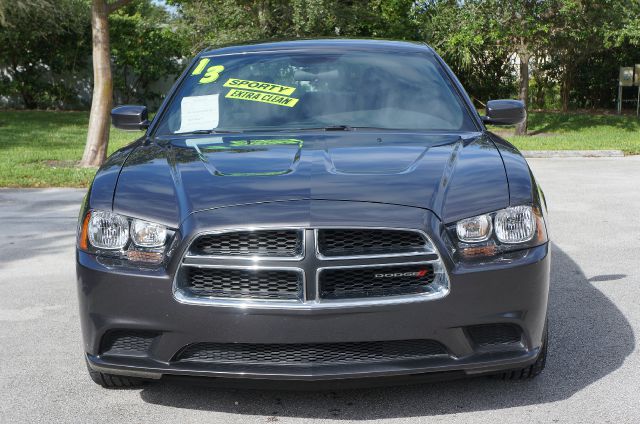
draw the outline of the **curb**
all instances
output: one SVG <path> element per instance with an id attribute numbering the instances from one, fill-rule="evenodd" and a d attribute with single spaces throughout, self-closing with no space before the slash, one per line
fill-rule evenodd
<path id="1" fill-rule="evenodd" d="M 521 153 L 527 158 L 551 158 L 588 157 L 624 157 L 623 151 L 619 150 L 538 150 L 534 151 L 530 150 L 523 150 Z"/>

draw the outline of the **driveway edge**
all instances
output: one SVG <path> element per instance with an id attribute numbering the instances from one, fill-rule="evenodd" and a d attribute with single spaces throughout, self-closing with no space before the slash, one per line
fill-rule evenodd
<path id="1" fill-rule="evenodd" d="M 554 158 L 577 157 L 624 157 L 623 151 L 619 150 L 534 150 L 523 150 L 522 153 L 526 158 Z"/>

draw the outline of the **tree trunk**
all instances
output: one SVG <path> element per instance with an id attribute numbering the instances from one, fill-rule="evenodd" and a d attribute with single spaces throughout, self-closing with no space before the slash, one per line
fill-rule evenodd
<path id="1" fill-rule="evenodd" d="M 531 101 L 530 105 L 534 107 L 540 109 L 544 109 L 545 105 L 545 97 L 547 86 L 548 85 L 545 76 L 541 74 L 538 67 L 538 72 L 534 72 L 533 76 L 535 83 L 535 89 L 531 96 L 532 103 Z M 541 65 L 538 62 L 537 66 Z"/>
<path id="2" fill-rule="evenodd" d="M 571 72 L 566 72 L 563 79 L 561 87 L 562 108 L 562 112 L 568 112 L 569 106 L 570 95 L 571 83 Z"/>
<path id="3" fill-rule="evenodd" d="M 19 83 L 19 88 L 25 109 L 37 109 L 38 104 L 35 100 L 31 91 L 26 88 L 26 85 L 24 81 Z"/>
<path id="4" fill-rule="evenodd" d="M 528 108 L 529 80 L 529 67 L 530 55 L 527 53 L 518 54 L 520 59 L 519 72 L 519 99 L 523 101 L 525 105 L 525 108 Z M 521 123 L 517 125 L 515 131 L 515 135 L 527 135 L 528 118 Z"/>
<path id="5" fill-rule="evenodd" d="M 261 0 L 263 1 L 258 1 L 256 6 L 257 10 L 258 24 L 264 36 L 266 34 L 270 34 L 270 27 L 271 23 L 270 12 L 270 2 L 267 0 Z"/>
<path id="6" fill-rule="evenodd" d="M 109 12 L 107 0 L 93 0 L 91 13 L 93 53 L 93 68 L 94 84 L 87 140 L 84 152 L 80 165 L 85 167 L 100 166 L 106 158 L 109 137 L 110 123 L 110 112 L 112 105 L 112 93 L 113 85 L 110 58 L 108 18 Z"/>

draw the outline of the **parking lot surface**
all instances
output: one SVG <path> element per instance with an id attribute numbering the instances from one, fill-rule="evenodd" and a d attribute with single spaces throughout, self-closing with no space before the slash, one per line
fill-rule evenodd
<path id="1" fill-rule="evenodd" d="M 0 423 L 37 422 L 112 422 L 203 423 L 331 422 L 377 420 L 386 422 L 475 423 L 559 422 L 564 423 L 640 423 L 640 359 L 636 339 L 640 329 L 640 157 L 604 159 L 533 159 L 529 161 L 546 194 L 549 207 L 551 237 L 553 241 L 552 284 L 550 299 L 550 352 L 545 373 L 531 382 L 506 382 L 480 378 L 396 387 L 351 390 L 295 391 L 231 389 L 170 383 L 152 384 L 142 389 L 104 390 L 90 381 L 84 365 L 78 317 L 74 265 L 75 225 L 83 190 L 63 189 L 0 190 L 0 413 Z"/>

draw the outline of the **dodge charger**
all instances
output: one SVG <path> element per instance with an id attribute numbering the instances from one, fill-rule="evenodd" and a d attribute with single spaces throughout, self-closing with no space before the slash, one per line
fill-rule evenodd
<path id="1" fill-rule="evenodd" d="M 112 109 L 112 125 L 125 130 L 145 130 L 142 137 L 111 155 L 97 173 L 80 209 L 76 252 L 77 280 L 84 353 L 91 378 L 104 387 L 128 387 L 163 378 L 204 377 L 243 383 L 271 381 L 309 384 L 387 381 L 452 376 L 496 375 L 508 379 L 533 378 L 544 369 L 547 347 L 547 311 L 550 261 L 545 198 L 523 156 L 513 145 L 489 131 L 485 125 L 514 125 L 527 117 L 523 103 L 513 100 L 491 100 L 481 116 L 453 72 L 429 46 L 417 43 L 375 40 L 299 40 L 230 46 L 203 50 L 180 76 L 151 121 L 145 106 L 125 105 Z"/>

